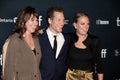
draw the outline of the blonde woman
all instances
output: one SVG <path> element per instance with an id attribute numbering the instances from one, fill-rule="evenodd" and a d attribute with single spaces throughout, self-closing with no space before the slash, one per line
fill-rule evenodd
<path id="1" fill-rule="evenodd" d="M 102 62 L 100 57 L 100 53 L 99 38 L 89 33 L 88 32 L 90 25 L 90 21 L 88 15 L 84 13 L 78 13 L 76 14 L 75 15 L 73 21 L 73 25 L 76 31 L 74 38 L 74 42 L 71 47 L 69 51 L 69 55 L 68 66 L 69 67 L 66 75 L 66 80 L 94 80 L 93 77 L 93 72 L 95 71 L 95 67 L 98 74 L 98 80 L 103 80 L 103 79 Z"/>

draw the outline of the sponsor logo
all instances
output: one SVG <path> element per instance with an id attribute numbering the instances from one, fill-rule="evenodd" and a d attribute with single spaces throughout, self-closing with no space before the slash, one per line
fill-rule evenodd
<path id="1" fill-rule="evenodd" d="M 10 19 L 0 18 L 0 23 L 15 23 L 17 19 L 17 17 L 12 18 L 14 19 Z M 41 26 L 42 18 L 42 16 L 39 16 L 39 26 Z"/>
<path id="2" fill-rule="evenodd" d="M 96 19 L 96 24 L 99 25 L 109 25 L 109 20 L 104 20 L 98 19 L 97 21 Z"/>
<path id="3" fill-rule="evenodd" d="M 65 20 L 65 24 L 68 24 L 69 20 Z"/>
<path id="4" fill-rule="evenodd" d="M 120 56 L 120 54 L 119 49 L 115 49 L 114 52 L 116 57 L 119 56 Z"/>
<path id="5" fill-rule="evenodd" d="M 4 18 L 0 18 L 0 23 L 15 23 L 17 19 L 17 17 L 15 17 L 12 19 L 9 18 L 9 19 Z M 41 18 L 44 17 L 40 15 L 39 18 L 39 26 L 41 26 L 41 23 L 43 19 Z M 69 20 L 65 20 L 65 24 L 68 24 Z"/>
<path id="6" fill-rule="evenodd" d="M 14 22 L 15 24 L 17 17 L 15 17 L 12 19 L 8 18 L 10 19 L 0 18 L 0 23 L 13 23 Z"/>

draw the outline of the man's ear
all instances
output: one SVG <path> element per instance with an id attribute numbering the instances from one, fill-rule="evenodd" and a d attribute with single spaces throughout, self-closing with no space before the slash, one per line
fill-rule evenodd
<path id="1" fill-rule="evenodd" d="M 48 22 L 50 25 L 52 21 L 51 18 L 48 18 Z"/>

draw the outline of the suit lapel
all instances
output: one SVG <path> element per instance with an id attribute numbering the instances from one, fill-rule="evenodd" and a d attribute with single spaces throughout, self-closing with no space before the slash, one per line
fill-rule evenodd
<path id="1" fill-rule="evenodd" d="M 62 55 L 65 55 L 64 52 L 65 51 L 67 46 L 68 40 L 67 36 L 63 34 L 65 40 L 63 45 L 59 53 L 58 58 Z"/>

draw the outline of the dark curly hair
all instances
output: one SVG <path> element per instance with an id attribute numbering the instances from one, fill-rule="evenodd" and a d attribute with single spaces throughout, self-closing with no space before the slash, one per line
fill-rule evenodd
<path id="1" fill-rule="evenodd" d="M 34 10 L 36 9 L 30 6 L 27 6 L 23 8 L 18 15 L 17 18 L 15 25 L 15 28 L 13 32 L 14 34 L 16 32 L 20 34 L 20 38 L 22 38 L 24 33 L 26 32 L 26 29 L 25 24 L 30 18 L 33 13 L 33 17 L 34 15 L 38 20 L 38 16 L 39 17 L 37 12 Z M 33 34 L 32 32 L 33 37 L 34 36 L 38 36 L 38 27 Z"/>

